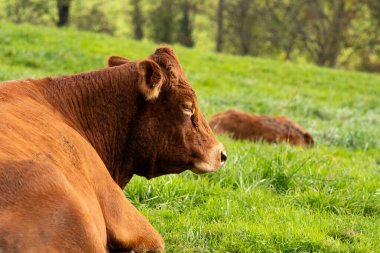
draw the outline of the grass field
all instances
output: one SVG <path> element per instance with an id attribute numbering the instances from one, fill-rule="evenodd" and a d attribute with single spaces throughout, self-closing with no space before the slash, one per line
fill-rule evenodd
<path id="1" fill-rule="evenodd" d="M 144 214 L 165 238 L 167 252 L 380 252 L 380 75 L 323 69 L 308 65 L 297 65 L 253 58 L 224 55 L 175 47 L 187 75 L 197 93 L 201 108 L 207 117 L 218 111 L 233 108 L 255 113 L 274 115 L 286 115 L 302 125 L 314 135 L 318 145 L 310 149 L 236 141 L 220 136 L 227 149 L 229 157 L 226 167 L 216 173 L 198 176 L 187 172 L 180 175 L 166 176 L 149 181 L 138 177 L 133 178 L 125 190 L 127 196 Z M 66 74 L 103 68 L 107 55 L 118 54 L 133 59 L 145 57 L 154 51 L 156 45 L 96 34 L 23 25 L 18 26 L 0 21 L 0 80 Z"/>

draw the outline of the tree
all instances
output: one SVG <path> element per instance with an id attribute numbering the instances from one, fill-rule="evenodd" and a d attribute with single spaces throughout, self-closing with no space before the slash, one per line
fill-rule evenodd
<path id="1" fill-rule="evenodd" d="M 71 0 L 57 0 L 58 18 L 58 20 L 56 24 L 58 27 L 67 26 L 69 23 L 69 16 L 70 10 Z"/>
<path id="2" fill-rule="evenodd" d="M 180 4 L 181 13 L 181 17 L 179 23 L 178 38 L 178 42 L 183 45 L 189 47 L 193 47 L 194 45 L 194 41 L 192 37 L 193 28 L 191 20 L 191 13 L 194 12 L 195 8 L 194 3 L 190 3 L 192 2 L 188 0 L 183 0 Z"/>
<path id="3" fill-rule="evenodd" d="M 223 22 L 224 22 L 223 18 L 224 6 L 225 5 L 224 0 L 219 0 L 218 4 L 217 19 L 217 30 L 216 47 L 216 51 L 218 52 L 222 52 L 223 50 L 224 42 L 223 38 L 224 34 L 224 26 Z"/>
<path id="4" fill-rule="evenodd" d="M 143 29 L 144 20 L 140 4 L 141 1 L 139 0 L 132 0 L 133 10 L 133 15 L 132 13 L 133 19 L 134 35 L 135 39 L 140 40 L 144 37 Z"/>
<path id="5" fill-rule="evenodd" d="M 335 67 L 342 48 L 342 44 L 346 39 L 348 27 L 356 15 L 357 11 L 356 5 L 352 4 L 349 0 L 328 0 L 324 1 L 320 0 L 304 0 L 303 17 L 299 20 L 297 20 L 300 34 L 303 40 L 303 43 L 311 59 L 318 65 L 322 66 Z"/>
<path id="6" fill-rule="evenodd" d="M 296 26 L 302 22 L 298 22 L 300 14 L 300 9 L 303 5 L 303 1 L 295 1 L 273 0 L 268 0 L 267 3 L 265 12 L 267 17 L 267 29 L 268 33 L 267 37 L 271 44 L 273 48 L 272 50 L 275 51 L 278 49 L 282 50 L 285 55 L 285 60 L 292 60 L 292 54 L 298 45 L 297 44 L 299 37 L 299 28 L 300 27 Z"/>
<path id="7" fill-rule="evenodd" d="M 362 70 L 369 71 L 380 72 L 380 2 L 377 0 L 359 0 L 356 3 L 356 8 L 358 9 L 358 13 L 352 23 L 348 32 L 348 37 L 345 43 L 345 51 L 350 53 L 344 55 L 343 61 L 341 62 L 341 66 L 348 68 L 356 68 Z"/>
<path id="8" fill-rule="evenodd" d="M 105 33 L 110 34 L 114 34 L 116 29 L 115 26 L 116 25 L 113 21 L 112 16 L 106 15 L 108 14 L 105 10 L 105 2 L 101 0 L 96 1 L 90 1 L 86 3 L 88 4 L 85 9 L 82 5 L 80 9 L 79 7 L 74 16 L 73 12 L 72 21 L 73 25 L 75 25 L 78 29 L 83 30 Z"/>
<path id="9" fill-rule="evenodd" d="M 32 24 L 45 25 L 49 25 L 54 24 L 55 20 L 52 9 L 55 9 L 55 2 L 48 1 L 30 0 L 8 0 L 3 2 L 4 10 L 4 14 L 5 18 L 12 22 L 19 23 L 27 22 Z"/>
<path id="10" fill-rule="evenodd" d="M 225 39 L 229 41 L 230 46 L 234 52 L 244 55 L 259 55 L 261 48 L 260 48 L 262 41 L 260 37 L 261 30 L 265 30 L 265 27 L 261 24 L 259 22 L 262 18 L 261 6 L 259 0 L 239 0 L 233 1 L 226 2 L 225 8 L 226 12 L 225 20 L 229 21 L 225 23 L 226 27 L 225 32 Z"/>
<path id="11" fill-rule="evenodd" d="M 152 31 L 152 37 L 154 41 L 158 42 L 173 43 L 174 41 L 174 36 L 176 28 L 176 12 L 177 14 L 176 7 L 176 0 L 159 0 L 153 8 L 150 13 L 150 19 Z"/>

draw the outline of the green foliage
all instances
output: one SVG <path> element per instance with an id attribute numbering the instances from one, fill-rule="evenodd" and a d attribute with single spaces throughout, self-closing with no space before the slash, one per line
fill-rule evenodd
<path id="1" fill-rule="evenodd" d="M 296 1 L 280 0 L 239 0 L 231 1 L 209 0 L 205 1 L 193 0 L 168 0 L 150 1 L 146 0 L 108 1 L 97 0 L 93 1 L 85 0 L 66 1 L 60 0 L 0 0 L 0 18 L 17 23 L 26 23 L 48 25 L 59 25 L 60 21 L 67 25 L 66 19 L 71 26 L 81 30 L 93 31 L 140 39 L 145 38 L 160 43 L 178 43 L 185 46 L 211 50 L 215 50 L 220 44 L 218 51 L 244 55 L 258 56 L 300 62 L 306 61 L 322 66 L 356 69 L 372 72 L 380 72 L 380 17 L 380 5 L 378 0 L 300 0 Z M 71 3 L 69 8 L 61 8 L 59 12 L 56 6 L 63 6 L 60 1 Z M 222 5 L 220 15 L 216 14 Z M 70 9 L 68 19 L 66 14 Z M 62 13 L 59 20 L 58 13 Z"/>
<path id="2" fill-rule="evenodd" d="M 51 13 L 56 13 L 55 7 L 56 7 L 54 0 L 41 1 L 39 0 L 8 0 L 6 1 L 0 1 L 0 6 L 3 11 L 3 16 L 10 21 L 17 23 L 21 23 L 28 22 L 33 24 L 37 24 L 50 25 L 54 24 L 54 17 Z"/>
<path id="3" fill-rule="evenodd" d="M 173 43 L 174 41 L 174 33 L 177 29 L 176 25 L 177 21 L 177 11 L 175 3 L 173 0 L 161 0 L 156 2 L 149 14 L 150 23 L 152 28 L 152 37 L 154 41 L 158 42 Z"/>
<path id="4" fill-rule="evenodd" d="M 308 149 L 288 146 L 234 141 L 224 136 L 219 137 L 227 149 L 229 159 L 225 167 L 218 172 L 199 176 L 189 172 L 157 178 L 150 181 L 135 176 L 125 190 L 126 195 L 138 209 L 142 211 L 165 238 L 167 252 L 379 252 L 380 236 L 380 76 L 346 71 L 339 71 L 254 58 L 233 56 L 175 47 L 189 80 L 196 90 L 201 108 L 207 117 L 218 111 L 234 108 L 254 113 L 273 115 L 287 115 L 310 131 L 317 141 L 316 147 Z M 68 74 L 81 71 L 86 71 L 104 67 L 107 55 L 118 54 L 133 59 L 145 57 L 154 51 L 155 44 L 120 39 L 97 34 L 24 25 L 18 26 L 0 21 L 0 80 Z"/>
<path id="5" fill-rule="evenodd" d="M 74 10 L 77 15 L 72 15 L 72 21 L 79 30 L 83 30 L 113 34 L 115 33 L 116 27 L 115 22 L 111 21 L 112 19 L 110 15 L 113 13 L 108 13 L 104 11 L 105 5 L 102 1 L 93 1 L 86 4 L 88 5 L 82 6 L 85 4 L 80 5 L 74 5 Z"/>

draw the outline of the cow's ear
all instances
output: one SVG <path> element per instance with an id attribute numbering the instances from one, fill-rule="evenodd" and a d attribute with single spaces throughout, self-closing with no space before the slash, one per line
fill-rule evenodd
<path id="1" fill-rule="evenodd" d="M 108 66 L 111 67 L 117 66 L 127 63 L 129 60 L 127 58 L 120 56 L 110 56 L 108 59 Z"/>
<path id="2" fill-rule="evenodd" d="M 140 76 L 139 87 L 141 93 L 145 96 L 148 101 L 153 100 L 157 98 L 160 92 L 163 81 L 163 78 L 160 66 L 152 60 L 147 59 L 139 62 L 138 63 L 138 71 Z"/>

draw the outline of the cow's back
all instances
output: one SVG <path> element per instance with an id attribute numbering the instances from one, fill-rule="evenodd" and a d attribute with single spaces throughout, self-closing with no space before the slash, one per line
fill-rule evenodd
<path id="1" fill-rule="evenodd" d="M 213 115 L 210 120 L 210 125 L 216 133 L 227 134 L 233 138 L 246 140 L 259 141 L 265 141 L 270 143 L 287 142 L 296 145 L 312 145 L 314 141 L 310 134 L 307 132 L 300 126 L 285 116 L 271 117 L 263 115 L 259 115 L 251 114 L 234 110 L 229 110 Z"/>

